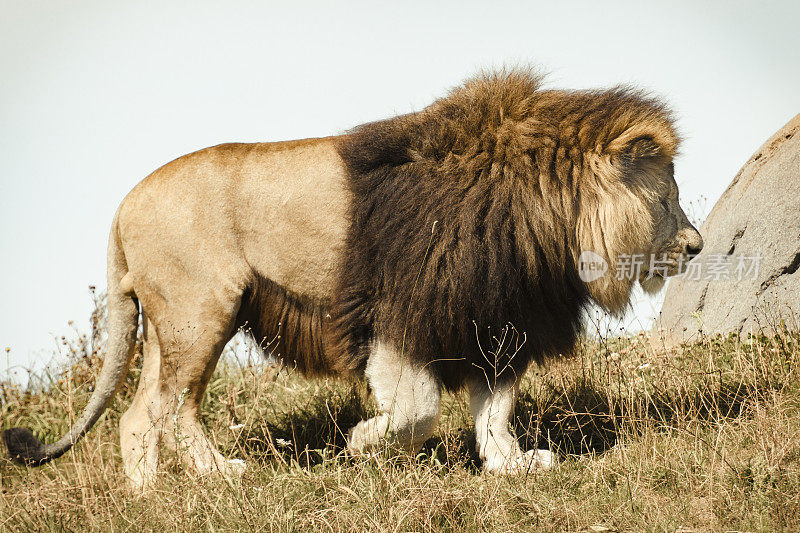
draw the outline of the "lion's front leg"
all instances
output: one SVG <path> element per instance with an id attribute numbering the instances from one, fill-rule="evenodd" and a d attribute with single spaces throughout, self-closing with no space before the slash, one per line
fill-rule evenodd
<path id="1" fill-rule="evenodd" d="M 555 458 L 549 450 L 532 450 L 523 453 L 509 424 L 513 411 L 517 384 L 510 380 L 491 385 L 483 378 L 472 383 L 470 387 L 470 409 L 475 421 L 477 450 L 483 462 L 485 471 L 493 473 L 514 474 L 525 473 L 537 468 L 548 468 L 554 464 Z"/>
<path id="2" fill-rule="evenodd" d="M 416 363 L 409 357 L 400 353 L 388 344 L 378 341 L 373 346 L 367 364 L 366 375 L 381 412 L 378 416 L 361 422 L 351 429 L 348 436 L 348 450 L 354 454 L 367 453 L 389 446 L 396 446 L 414 455 L 434 431 L 440 415 L 440 384 L 429 367 Z"/>

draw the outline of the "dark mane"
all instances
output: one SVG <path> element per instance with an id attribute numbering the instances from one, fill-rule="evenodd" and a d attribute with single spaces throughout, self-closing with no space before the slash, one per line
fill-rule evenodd
<path id="1" fill-rule="evenodd" d="M 537 103 L 538 79 L 517 73 L 475 80 L 421 112 L 362 126 L 343 138 L 339 149 L 349 171 L 355 204 L 338 298 L 332 310 L 344 347 L 336 353 L 363 359 L 365 346 L 376 333 L 415 359 L 435 364 L 445 386 L 455 389 L 469 376 L 524 371 L 529 362 L 571 352 L 580 329 L 581 312 L 589 302 L 589 294 L 578 277 L 572 258 L 574 215 L 552 191 L 560 191 L 567 184 L 558 182 L 552 151 L 558 147 L 557 128 L 546 124 L 531 132 L 518 122 L 531 116 Z"/>

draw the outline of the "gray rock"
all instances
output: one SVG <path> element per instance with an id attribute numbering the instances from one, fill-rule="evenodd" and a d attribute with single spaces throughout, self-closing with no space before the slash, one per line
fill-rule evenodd
<path id="1" fill-rule="evenodd" d="M 772 332 L 785 328 L 800 331 L 800 219 L 800 115 L 797 115 L 762 146 L 741 169 L 716 204 L 700 229 L 706 244 L 701 254 L 690 263 L 686 274 L 670 280 L 661 312 L 655 326 L 654 342 L 665 347 L 699 339 L 703 334 Z"/>

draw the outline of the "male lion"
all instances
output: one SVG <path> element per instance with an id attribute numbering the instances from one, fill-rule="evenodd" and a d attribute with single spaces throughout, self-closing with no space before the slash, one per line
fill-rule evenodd
<path id="1" fill-rule="evenodd" d="M 161 442 L 181 450 L 188 467 L 199 474 L 236 468 L 217 451 L 198 424 L 198 405 L 224 346 L 239 328 L 247 329 L 259 343 L 270 340 L 269 351 L 307 375 L 365 375 L 381 413 L 351 428 L 347 448 L 357 454 L 389 443 L 415 452 L 432 433 L 439 417 L 441 390 L 468 386 L 479 454 L 487 471 L 512 473 L 552 463 L 547 450 L 523 452 L 509 426 L 517 383 L 530 363 L 571 353 L 580 331 L 582 312 L 593 301 L 613 314 L 623 311 L 637 278 L 648 292 L 658 290 L 666 277 L 685 269 L 687 259 L 701 250 L 703 240 L 680 208 L 672 161 L 679 143 L 666 107 L 658 101 L 626 87 L 602 91 L 542 90 L 537 76 L 518 70 L 478 75 L 420 112 L 367 124 L 339 137 L 270 143 L 220 145 L 183 156 L 147 176 L 123 201 L 112 224 L 108 255 L 109 350 L 89 405 L 67 434 L 53 444 L 43 445 L 26 428 L 9 429 L 3 437 L 16 461 L 37 466 L 63 454 L 94 425 L 124 377 L 134 350 L 140 309 L 144 326 L 143 370 L 133 403 L 120 422 L 125 475 L 140 489 L 153 483 Z M 661 260 L 660 269 L 647 262 L 636 276 L 618 276 L 610 267 L 605 276 L 587 282 L 577 259 L 588 250 L 612 267 L 635 253 Z M 497 346 L 502 331 L 518 334 L 517 346 Z"/>

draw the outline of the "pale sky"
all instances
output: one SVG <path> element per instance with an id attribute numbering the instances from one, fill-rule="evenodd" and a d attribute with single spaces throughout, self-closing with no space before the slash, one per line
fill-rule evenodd
<path id="1" fill-rule="evenodd" d="M 383 6 L 373 2 L 115 2 L 0 1 L 0 349 L 11 348 L 0 362 L 0 378 L 14 366 L 37 367 L 52 357 L 56 337 L 69 332 L 68 320 L 86 330 L 90 308 L 89 284 L 104 288 L 107 232 L 119 202 L 140 179 L 171 159 L 203 147 L 229 141 L 271 141 L 336 134 L 360 123 L 420 109 L 482 67 L 533 63 L 547 72 L 550 87 L 587 88 L 633 83 L 665 97 L 676 112 L 685 141 L 675 167 L 684 204 L 706 196 L 708 211 L 741 166 L 768 137 L 800 111 L 800 2 L 672 2 L 658 7 L 652 2 L 406 2 Z M 627 322 L 644 324 L 661 305 L 658 299 L 639 302 Z"/>

